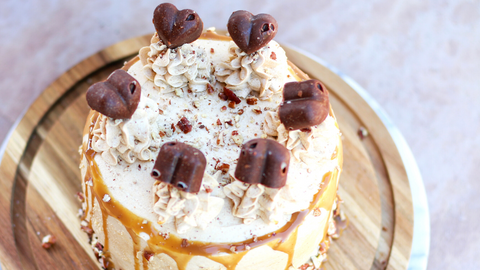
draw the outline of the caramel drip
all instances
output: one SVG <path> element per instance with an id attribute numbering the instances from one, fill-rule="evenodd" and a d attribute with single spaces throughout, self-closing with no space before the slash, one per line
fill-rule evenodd
<path id="1" fill-rule="evenodd" d="M 287 60 L 287 61 L 289 68 L 290 73 L 295 77 L 297 81 L 309 80 L 310 78 L 308 75 L 301 70 L 289 60 Z"/>
<path id="2" fill-rule="evenodd" d="M 303 81 L 303 79 L 296 73 L 292 67 L 293 63 L 289 63 L 291 62 L 287 63 L 289 64 L 288 68 L 289 72 L 294 78 L 297 81 Z"/>
<path id="3" fill-rule="evenodd" d="M 149 270 L 149 263 L 147 259 L 146 260 L 145 256 L 141 256 L 143 257 L 143 270 Z"/>
<path id="4" fill-rule="evenodd" d="M 109 251 L 109 238 L 107 224 L 108 215 L 104 209 L 101 209 L 102 219 L 102 224 L 105 237 L 104 243 L 103 243 L 105 252 L 106 251 Z M 98 198 L 97 199 L 98 201 Z"/>
<path id="5" fill-rule="evenodd" d="M 134 233 L 131 229 L 126 228 L 132 239 L 133 245 L 133 254 L 134 260 L 135 270 L 140 270 L 140 266 L 139 257 L 138 259 L 137 254 L 141 249 L 139 236 Z M 144 263 L 144 267 L 145 269 L 145 265 Z M 147 268 L 148 270 L 148 265 Z"/>
<path id="6" fill-rule="evenodd" d="M 100 207 L 104 221 L 105 241 L 104 249 L 108 251 L 108 235 L 105 217 L 109 215 L 118 219 L 127 229 L 134 239 L 134 235 L 138 235 L 142 232 L 147 234 L 151 237 L 147 242 L 150 248 L 155 254 L 164 253 L 173 258 L 177 263 L 179 270 L 185 270 L 189 260 L 192 256 L 197 255 L 204 256 L 212 260 L 222 264 L 229 269 L 235 269 L 236 265 L 246 253 L 250 249 L 267 244 L 274 249 L 282 251 L 289 254 L 289 266 L 293 258 L 293 253 L 296 240 L 297 230 L 305 218 L 314 208 L 320 207 L 331 210 L 333 199 L 321 196 L 326 192 L 327 188 L 336 188 L 336 183 L 329 183 L 332 176 L 331 172 L 327 173 L 324 177 L 321 190 L 315 195 L 314 201 L 309 208 L 293 214 L 291 219 L 281 228 L 275 232 L 258 237 L 255 242 L 253 238 L 243 242 L 224 244 L 219 244 L 197 241 L 187 241 L 186 245 L 182 239 L 172 234 L 168 239 L 164 239 L 153 227 L 151 224 L 142 224 L 143 219 L 141 219 L 116 201 L 109 193 L 108 188 L 103 181 L 94 160 L 94 152 L 87 150 L 86 156 L 88 161 L 89 169 L 92 173 L 94 192 Z M 110 201 L 106 203 L 102 199 L 106 193 L 111 197 Z M 135 258 L 139 248 L 135 248 Z M 136 269 L 139 262 L 135 259 Z M 229 254 L 221 256 L 215 254 Z M 236 248 L 232 252 L 232 246 Z M 336 174 L 337 170 L 333 172 Z"/>
<path id="7" fill-rule="evenodd" d="M 136 56 L 127 62 L 125 64 L 121 69 L 127 71 L 129 70 L 131 66 L 133 66 L 136 62 L 140 60 L 140 58 L 138 55 Z"/>
<path id="8" fill-rule="evenodd" d="M 207 31 L 203 32 L 199 39 L 211 40 L 226 41 L 232 41 L 232 39 L 230 36 L 222 35 L 212 31 Z"/>
<path id="9" fill-rule="evenodd" d="M 336 146 L 336 147 L 333 153 L 332 152 L 331 160 L 335 160 L 333 159 L 337 158 L 338 154 L 338 146 Z"/>

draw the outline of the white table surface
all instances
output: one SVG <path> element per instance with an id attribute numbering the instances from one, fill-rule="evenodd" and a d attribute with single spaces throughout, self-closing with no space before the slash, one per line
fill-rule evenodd
<path id="1" fill-rule="evenodd" d="M 394 0 L 346 1 L 329 0 L 295 1 L 193 1 L 171 1 L 180 8 L 191 8 L 198 12 L 206 26 L 224 28 L 231 12 L 242 8 L 255 13 L 265 12 L 273 15 L 279 23 L 278 41 L 292 44 L 329 62 L 359 83 L 383 108 L 405 138 L 413 153 L 425 182 L 431 221 L 431 246 L 428 269 L 480 269 L 478 255 L 480 218 L 477 213 L 480 206 L 480 165 L 480 136 L 475 136 L 480 130 L 480 0 L 434 1 Z M 92 1 L 28 0 L 1 0 L 0 5 L 0 116 L 0 142 L 4 139 L 10 127 L 41 91 L 65 71 L 86 57 L 109 45 L 125 39 L 153 32 L 151 20 L 154 7 L 160 3 L 156 1 L 124 1 L 104 0 Z"/>

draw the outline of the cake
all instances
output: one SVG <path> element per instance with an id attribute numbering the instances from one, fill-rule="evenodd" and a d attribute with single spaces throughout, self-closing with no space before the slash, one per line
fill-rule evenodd
<path id="1" fill-rule="evenodd" d="M 87 101 L 92 109 L 87 119 L 81 149 L 82 186 L 84 195 L 82 229 L 88 233 L 95 254 L 104 269 L 178 269 L 182 270 L 207 269 L 317 269 L 324 260 L 332 235 L 337 235 L 334 217 L 339 215 L 337 190 L 342 163 L 341 135 L 328 99 L 328 90 L 320 81 L 311 79 L 287 59 L 285 52 L 273 39 L 278 29 L 275 19 L 267 14 L 254 15 L 246 11 L 234 11 L 228 22 L 228 34 L 218 33 L 213 28 L 204 30 L 200 16 L 190 9 L 179 10 L 171 4 L 161 4 L 155 9 L 153 20 L 156 31 L 149 45 L 139 50 L 139 55 L 111 74 L 107 80 L 92 85 L 87 92 Z"/>

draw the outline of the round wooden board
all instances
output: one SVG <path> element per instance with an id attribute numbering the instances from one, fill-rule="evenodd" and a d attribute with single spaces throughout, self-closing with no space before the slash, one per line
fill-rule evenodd
<path id="1" fill-rule="evenodd" d="M 80 204 L 74 196 L 81 188 L 78 147 L 81 143 L 82 131 L 89 109 L 85 100 L 85 92 L 92 83 L 105 79 L 109 74 L 137 54 L 139 48 L 150 43 L 150 34 L 118 43 L 86 59 L 61 76 L 45 90 L 29 109 L 18 125 L 7 143 L 6 151 L 0 165 L 0 253 L 0 262 L 5 269 L 98 269 L 94 256 L 87 243 L 87 237 L 80 229 L 80 222 L 77 215 Z M 388 131 L 374 111 L 349 85 L 329 69 L 305 55 L 287 47 L 285 49 L 290 60 L 312 77 L 321 79 L 330 91 L 330 100 L 343 135 L 344 155 L 344 165 L 340 183 L 339 194 L 345 202 L 342 206 L 349 219 L 349 226 L 339 239 L 334 241 L 328 253 L 328 259 L 324 269 L 407 269 L 411 249 L 413 230 L 413 210 L 411 194 L 405 169 L 395 144 Z M 49 251 L 41 247 L 42 237 L 48 234 L 56 235 L 57 243 Z M 361 141 L 356 131 L 363 126 L 368 130 L 370 135 Z"/>

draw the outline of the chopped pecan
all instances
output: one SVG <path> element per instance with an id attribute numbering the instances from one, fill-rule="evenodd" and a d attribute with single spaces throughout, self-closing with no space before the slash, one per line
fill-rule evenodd
<path id="1" fill-rule="evenodd" d="M 81 230 L 88 234 L 88 235 L 92 235 L 93 233 L 93 229 L 88 226 L 81 226 Z"/>
<path id="2" fill-rule="evenodd" d="M 230 165 L 225 163 L 220 164 L 222 165 L 217 165 L 216 169 L 219 170 L 221 170 L 223 174 L 225 174 L 229 171 Z"/>
<path id="3" fill-rule="evenodd" d="M 275 52 L 272 52 L 270 56 L 270 57 L 272 60 L 276 60 L 277 58 Z"/>
<path id="4" fill-rule="evenodd" d="M 262 110 L 257 108 L 251 110 L 257 114 L 262 114 Z"/>
<path id="5" fill-rule="evenodd" d="M 247 104 L 250 105 L 256 105 L 258 100 L 257 98 L 253 97 L 248 97 L 246 100 Z"/>
<path id="6" fill-rule="evenodd" d="M 186 117 L 182 117 L 180 121 L 177 124 L 180 129 L 181 130 L 186 134 L 192 131 L 192 126 L 189 121 Z"/>
<path id="7" fill-rule="evenodd" d="M 208 94 L 212 94 L 215 90 L 211 84 L 207 84 L 207 88 L 206 86 L 207 90 L 207 92 Z"/>
<path id="8" fill-rule="evenodd" d="M 77 199 L 81 202 L 84 202 L 84 198 L 85 200 L 84 195 L 82 192 L 77 192 L 76 195 Z"/>
<path id="9" fill-rule="evenodd" d="M 187 239 L 183 238 L 185 239 L 182 239 L 181 247 L 184 248 L 189 246 L 190 245 Z"/>
<path id="10" fill-rule="evenodd" d="M 222 92 L 218 94 L 219 98 L 222 100 L 227 101 L 228 99 L 227 95 L 223 92 Z"/>
<path id="11" fill-rule="evenodd" d="M 236 103 L 237 104 L 239 104 L 241 101 L 233 91 L 225 87 L 224 88 L 224 92 L 228 99 L 229 100 L 230 100 Z"/>
<path id="12" fill-rule="evenodd" d="M 51 235 L 46 235 L 42 240 L 42 246 L 44 249 L 48 249 L 57 242 L 55 236 Z"/>
<path id="13" fill-rule="evenodd" d="M 146 251 L 145 250 L 143 255 L 144 257 L 147 261 L 151 261 L 153 259 L 154 253 Z"/>

